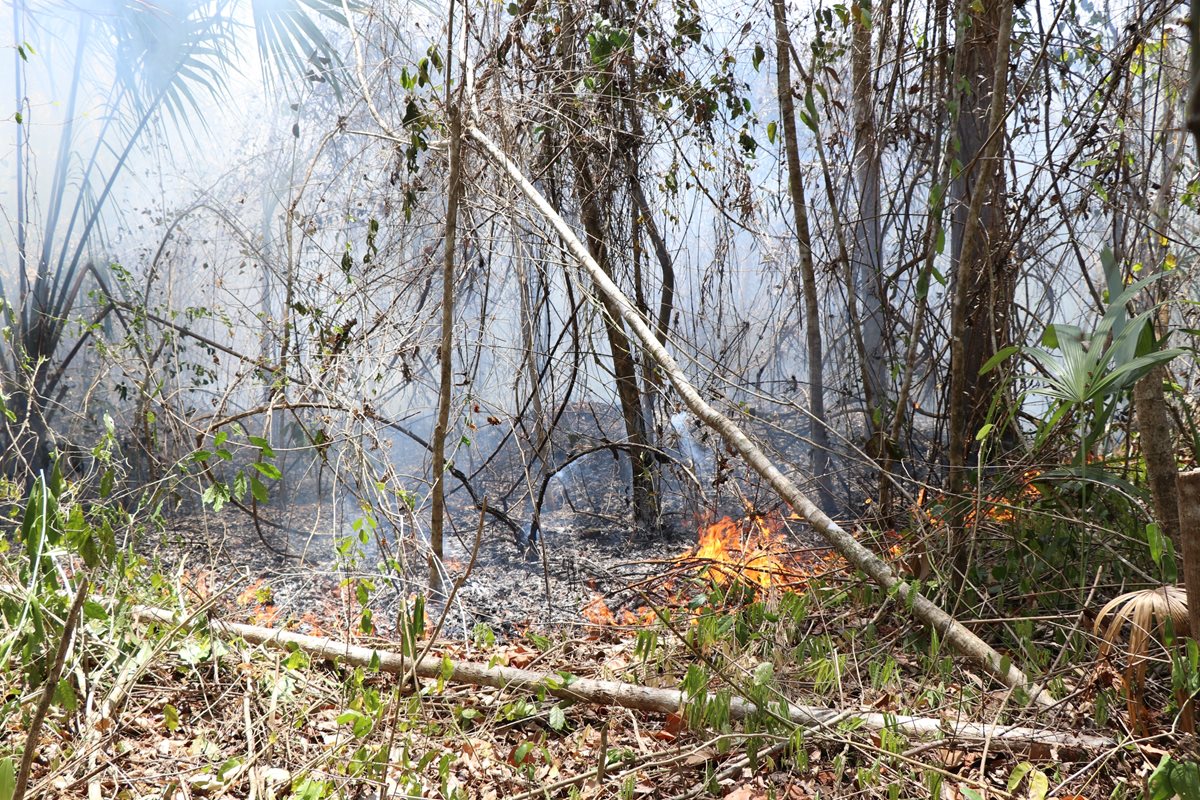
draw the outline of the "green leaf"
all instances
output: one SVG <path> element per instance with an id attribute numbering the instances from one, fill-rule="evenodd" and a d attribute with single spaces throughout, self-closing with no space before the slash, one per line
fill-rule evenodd
<path id="1" fill-rule="evenodd" d="M 767 124 L 766 132 L 769 141 L 773 146 L 776 142 L 777 130 L 777 122 L 772 121 Z"/>
<path id="2" fill-rule="evenodd" d="M 994 423 L 987 423 L 981 427 L 975 437 L 975 441 L 980 442 L 986 438 L 994 427 Z"/>
<path id="3" fill-rule="evenodd" d="M 230 498 L 230 490 L 225 484 L 215 483 L 206 488 L 202 496 L 202 502 L 207 505 L 211 505 L 215 514 L 220 511 Z"/>
<path id="4" fill-rule="evenodd" d="M 773 664 L 769 662 L 761 662 L 756 667 L 753 673 L 753 682 L 755 686 L 763 686 L 768 684 L 774 679 L 774 671 Z"/>
<path id="5" fill-rule="evenodd" d="M 549 724 L 552 729 L 556 731 L 562 731 L 566 725 L 566 720 L 565 713 L 561 707 L 556 705 L 550 709 L 549 716 Z"/>
<path id="6" fill-rule="evenodd" d="M 1200 800 L 1200 766 L 1195 762 L 1175 762 L 1170 771 L 1170 784 L 1175 793 L 1184 800 Z"/>
<path id="7" fill-rule="evenodd" d="M 1146 534 L 1148 546 L 1152 561 L 1157 566 L 1161 566 L 1161 560 L 1164 552 L 1163 539 L 1159 526 L 1155 523 L 1148 523 L 1146 526 Z"/>
<path id="8" fill-rule="evenodd" d="M 1042 770 L 1034 769 L 1029 774 L 1029 786 L 1028 791 L 1029 800 L 1045 800 L 1049 787 L 1048 777 Z"/>
<path id="9" fill-rule="evenodd" d="M 1008 346 L 1001 349 L 985 362 L 979 371 L 979 375 L 985 375 L 1010 356 L 1020 349 L 1016 346 Z"/>
<path id="10" fill-rule="evenodd" d="M 806 92 L 804 100 L 805 109 L 809 116 L 810 121 L 807 123 L 814 132 L 817 132 L 817 124 L 820 118 L 815 105 L 815 99 L 811 89 Z"/>
<path id="11" fill-rule="evenodd" d="M 180 726 L 180 719 L 178 709 L 170 703 L 163 705 L 163 711 L 164 725 L 168 732 L 175 732 Z"/>
<path id="12" fill-rule="evenodd" d="M 106 609 L 100 604 L 94 601 L 89 600 L 85 600 L 82 610 L 85 618 L 90 619 L 103 621 L 108 619 L 109 615 Z"/>
<path id="13" fill-rule="evenodd" d="M 257 476 L 250 475 L 250 486 L 252 495 L 257 503 L 261 504 L 265 504 L 269 502 L 269 493 L 265 486 Z"/>
<path id="14" fill-rule="evenodd" d="M 261 462 L 255 462 L 251 465 L 266 477 L 275 480 L 281 479 L 282 474 L 278 467 L 273 464 Z"/>
<path id="15" fill-rule="evenodd" d="M 12 757 L 7 757 L 0 761 L 0 800 L 11 800 L 15 792 L 16 784 L 16 780 L 14 763 Z"/>

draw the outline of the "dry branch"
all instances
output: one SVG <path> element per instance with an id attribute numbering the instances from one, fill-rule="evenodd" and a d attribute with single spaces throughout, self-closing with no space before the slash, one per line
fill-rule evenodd
<path id="1" fill-rule="evenodd" d="M 990 748 L 1067 760 L 1083 758 L 1088 754 L 1117 747 L 1117 742 L 1105 736 L 1059 732 L 1007 725 L 996 725 L 914 716 L 840 710 L 789 703 L 787 711 L 791 721 L 806 728 L 829 729 L 842 724 L 854 724 L 870 730 L 890 729 L 912 737 L 944 737 L 948 744 L 966 744 L 988 741 Z M 680 713 L 688 699 L 683 691 L 586 678 L 564 679 L 561 674 L 459 661 L 454 662 L 447 681 L 527 693 L 542 691 L 565 700 L 665 714 Z M 290 650 L 298 649 L 312 656 L 355 666 L 368 666 L 376 662 L 382 672 L 397 675 L 416 674 L 419 678 L 434 679 L 445 677 L 444 659 L 436 657 L 408 658 L 393 652 L 349 644 L 341 641 L 258 626 L 212 620 L 207 629 L 218 636 L 239 637 L 248 643 Z M 137 605 L 132 612 L 138 622 L 178 626 L 178 615 L 164 609 Z M 755 705 L 742 697 L 732 697 L 729 707 L 730 718 L 741 721 L 756 711 Z"/>
<path id="2" fill-rule="evenodd" d="M 620 313 L 667 376 L 689 409 L 707 425 L 718 432 L 771 487 L 851 564 L 902 601 L 896 605 L 910 607 L 917 618 L 932 628 L 955 649 L 1010 687 L 1025 690 L 1033 700 L 1048 708 L 1055 701 L 1046 690 L 1030 681 L 1020 669 L 927 598 L 914 591 L 888 564 L 863 545 L 816 506 L 765 454 L 735 423 L 707 403 L 688 380 L 677 363 L 624 294 L 597 263 L 571 227 L 496 144 L 473 124 L 466 131 L 494 164 L 504 171 L 559 234 L 567 248 L 585 269 L 599 290 Z"/>

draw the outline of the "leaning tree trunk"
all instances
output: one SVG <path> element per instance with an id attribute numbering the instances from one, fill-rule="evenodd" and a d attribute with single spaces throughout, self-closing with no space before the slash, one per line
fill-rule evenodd
<path id="1" fill-rule="evenodd" d="M 816 484 L 819 504 L 825 513 L 832 513 L 835 505 L 829 474 L 829 442 L 824 405 L 823 349 L 820 325 L 820 317 L 803 178 L 800 162 L 798 138 L 790 72 L 790 35 L 788 30 L 784 0 L 773 0 L 775 32 L 777 89 L 788 171 L 788 184 L 792 202 L 799 254 L 800 281 L 803 298 L 809 380 L 809 406 L 812 454 L 812 477 Z"/>
<path id="2" fill-rule="evenodd" d="M 766 455 L 736 424 L 705 401 L 636 309 L 604 271 L 568 224 L 493 140 L 472 124 L 466 131 L 490 161 L 506 174 L 557 232 L 572 255 L 588 273 L 602 296 L 614 307 L 651 354 L 688 408 L 704 423 L 721 435 L 730 448 L 745 460 L 746 464 L 764 479 L 779 496 L 854 567 L 864 573 L 898 601 L 898 605 L 935 630 L 945 642 L 1009 687 L 1023 689 L 1033 701 L 1047 707 L 1057 703 L 1049 692 L 1032 682 L 1007 656 L 1003 656 L 900 577 L 890 565 L 866 547 L 819 508 Z"/>
<path id="3" fill-rule="evenodd" d="M 1005 257 L 1005 181 L 1001 156 L 1005 139 L 1005 107 L 1012 18 L 1012 2 L 975 4 L 966 0 L 960 3 L 957 22 L 956 73 L 965 77 L 968 84 L 960 96 L 957 130 L 962 171 L 951 187 L 952 219 L 951 247 L 954 275 L 950 336 L 951 344 L 949 411 L 949 491 L 955 499 L 951 513 L 949 551 L 957 581 L 964 580 L 971 545 L 965 524 L 967 503 L 962 499 L 967 483 L 969 450 L 984 419 L 993 394 L 999 389 L 997 370 L 981 376 L 981 366 L 1009 341 L 1009 315 L 1015 289 L 1014 277 Z"/>

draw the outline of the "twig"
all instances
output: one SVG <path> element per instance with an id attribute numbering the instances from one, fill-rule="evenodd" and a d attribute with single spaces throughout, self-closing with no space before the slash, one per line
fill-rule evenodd
<path id="1" fill-rule="evenodd" d="M 687 791 L 675 796 L 670 800 L 689 800 L 702 792 L 712 783 L 718 783 L 733 777 L 748 766 L 751 760 L 748 753 L 739 757 L 719 772 L 713 775 L 711 781 L 703 781 L 696 784 Z M 785 739 L 774 744 L 763 752 L 756 754 L 756 758 L 769 757 L 787 748 L 789 740 Z"/>

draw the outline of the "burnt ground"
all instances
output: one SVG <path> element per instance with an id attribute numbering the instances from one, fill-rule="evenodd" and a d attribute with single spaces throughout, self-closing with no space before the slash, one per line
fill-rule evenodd
<path id="1" fill-rule="evenodd" d="M 234 602 L 250 621 L 295 622 L 303 633 L 318 629 L 356 629 L 362 616 L 358 601 L 344 587 L 365 581 L 371 586 L 369 605 L 379 634 L 393 633 L 402 599 L 425 589 L 425 567 L 418 554 L 406 576 L 387 569 L 381 551 L 393 543 L 369 541 L 354 557 L 339 554 L 334 535 L 315 531 L 293 557 L 272 553 L 261 541 L 252 521 L 236 510 L 226 509 L 219 515 L 191 515 L 176 520 L 172 530 L 146 552 L 164 574 L 211 577 L 208 589 L 229 589 L 232 598 L 252 586 L 259 588 L 254 597 Z M 443 632 L 454 637 L 471 631 L 481 622 L 502 636 L 529 627 L 584 623 L 580 610 L 597 593 L 618 595 L 625 586 L 659 574 L 663 563 L 677 558 L 694 546 L 696 534 L 675 526 L 656 539 L 635 538 L 628 527 L 614 520 L 567 511 L 543 514 L 543 546 L 530 553 L 520 552 L 508 529 L 497 523 L 486 524 L 474 566 L 456 594 Z M 451 536 L 446 545 L 446 562 L 452 582 L 465 572 L 474 531 L 462 530 L 463 541 Z M 300 504 L 289 513 L 310 519 L 318 517 L 317 504 Z M 441 607 L 431 602 L 428 613 L 433 618 Z M 264 616 L 262 604 L 276 609 Z M 279 532 L 266 528 L 268 540 Z"/>
<path id="2" fill-rule="evenodd" d="M 700 527 L 719 516 L 778 508 L 778 501 L 739 470 L 734 459 L 715 447 L 690 421 L 690 427 L 677 426 L 674 455 L 686 470 L 675 464 L 665 466 L 663 529 L 651 534 L 633 528 L 628 508 L 628 481 L 614 452 L 601 447 L 556 476 L 542 509 L 540 546 L 523 551 L 513 530 L 489 517 L 483 527 L 476 562 L 455 594 L 442 634 L 462 637 L 484 623 L 500 636 L 527 629 L 588 624 L 580 610 L 599 593 L 614 611 L 645 605 L 645 596 L 631 589 L 679 568 L 679 560 L 694 548 Z M 411 525 L 404 530 L 383 524 L 373 530 L 356 528 L 356 501 L 336 503 L 310 499 L 260 508 L 260 524 L 235 507 L 177 515 L 166 533 L 140 548 L 163 575 L 178 576 L 185 583 L 206 583 L 205 591 L 228 591 L 227 609 L 241 619 L 317 633 L 361 628 L 363 587 L 376 633 L 393 635 L 403 601 L 427 590 L 425 556 Z M 466 570 L 479 516 L 466 492 L 456 486 L 450 497 L 451 529 L 446 541 L 447 590 Z M 471 473 L 478 478 L 477 490 L 501 498 L 522 470 L 511 454 L 500 451 Z M 588 450 L 616 440 L 613 419 L 603 420 L 592 410 L 563 441 L 562 452 Z M 512 520 L 527 532 L 534 502 L 526 495 L 503 503 Z M 444 607 L 438 600 L 428 603 L 428 618 L 435 621 Z M 813 540 L 793 530 L 796 547 L 811 547 Z M 791 453 L 778 449 L 774 455 L 787 467 Z M 417 520 L 417 530 L 428 531 L 428 519 Z"/>

